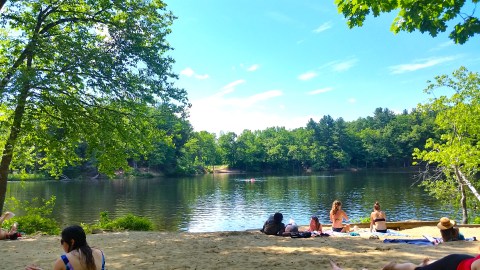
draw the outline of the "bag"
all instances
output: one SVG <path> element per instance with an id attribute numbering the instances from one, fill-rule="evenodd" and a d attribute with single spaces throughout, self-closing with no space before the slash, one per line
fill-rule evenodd
<path id="1" fill-rule="evenodd" d="M 311 236 L 311 232 L 300 232 L 296 233 L 292 233 L 291 236 L 290 234 L 291 238 L 310 238 Z"/>

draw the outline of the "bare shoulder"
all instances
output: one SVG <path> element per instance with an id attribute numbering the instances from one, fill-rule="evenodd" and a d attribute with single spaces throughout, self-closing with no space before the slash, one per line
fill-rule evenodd
<path id="1" fill-rule="evenodd" d="M 54 264 L 54 270 L 63 270 L 67 269 L 65 267 L 65 265 L 62 259 L 61 258 L 57 258 L 57 259 Z"/>

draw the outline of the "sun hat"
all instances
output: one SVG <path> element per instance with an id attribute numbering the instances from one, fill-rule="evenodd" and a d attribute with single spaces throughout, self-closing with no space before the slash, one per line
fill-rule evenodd
<path id="1" fill-rule="evenodd" d="M 438 228 L 442 230 L 444 230 L 452 228 L 456 224 L 454 220 L 450 220 L 450 219 L 446 217 L 442 217 L 437 225 Z"/>

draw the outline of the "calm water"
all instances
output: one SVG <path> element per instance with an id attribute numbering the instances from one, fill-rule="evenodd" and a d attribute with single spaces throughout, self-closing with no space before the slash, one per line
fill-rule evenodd
<path id="1" fill-rule="evenodd" d="M 26 183 L 12 182 L 8 184 L 7 197 L 14 196 L 19 199 L 23 200 L 35 197 L 48 198 L 53 194 L 57 198 L 54 214 L 61 226 L 82 222 L 91 223 L 98 220 L 100 211 L 108 211 L 113 218 L 129 213 L 147 217 L 154 221 L 159 231 L 188 231 L 192 232 L 231 231 L 261 228 L 265 219 L 273 212 L 280 211 L 284 214 L 286 223 L 291 216 L 298 224 L 308 224 L 310 216 L 314 214 L 318 215 L 322 223 L 329 223 L 328 214 L 333 200 L 338 199 L 343 202 L 343 208 L 352 220 L 368 217 L 374 203 L 378 199 L 389 221 L 413 219 L 422 220 L 433 220 L 445 215 L 453 215 L 441 209 L 439 203 L 414 184 L 413 174 L 401 172 L 381 172 L 363 171 L 351 172 L 326 173 L 306 176 L 280 176 L 234 175 L 222 174 L 183 178 L 167 178 L 124 180 L 67 181 L 50 181 Z"/>

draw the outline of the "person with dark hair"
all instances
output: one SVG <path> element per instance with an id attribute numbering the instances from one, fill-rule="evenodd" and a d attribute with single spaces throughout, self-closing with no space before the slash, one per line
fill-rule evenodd
<path id="1" fill-rule="evenodd" d="M 86 239 L 86 235 L 82 227 L 77 225 L 73 225 L 66 228 L 62 231 L 60 243 L 66 254 L 57 259 L 54 265 L 54 270 L 105 270 L 105 257 L 103 251 L 95 248 L 91 248 L 87 243 Z M 24 268 L 27 270 L 42 270 L 37 266 L 31 265 Z"/>
<path id="2" fill-rule="evenodd" d="M 315 233 L 321 234 L 323 231 L 322 225 L 319 220 L 317 216 L 312 216 L 309 224 L 309 228 L 308 231 L 313 232 L 317 232 Z"/>
<path id="3" fill-rule="evenodd" d="M 375 202 L 370 218 L 370 232 L 376 232 L 385 233 L 387 232 L 386 217 L 385 213 L 381 210 L 379 202 Z"/>
<path id="4" fill-rule="evenodd" d="M 285 224 L 281 221 L 283 221 L 283 214 L 282 214 L 278 212 L 270 216 L 265 222 L 261 231 L 262 232 L 268 235 L 282 235 L 285 231 Z"/>
<path id="5" fill-rule="evenodd" d="M 450 220 L 450 219 L 446 217 L 442 217 L 437 225 L 437 226 L 440 230 L 441 235 L 444 242 L 455 241 L 461 240 L 465 240 L 465 238 L 459 231 L 458 227 L 455 227 L 456 223 L 454 220 Z"/>
<path id="6" fill-rule="evenodd" d="M 330 212 L 330 219 L 332 223 L 332 230 L 335 232 L 339 232 L 346 233 L 350 232 L 350 228 L 349 224 L 343 226 L 343 220 L 345 220 L 348 222 L 349 219 L 347 215 L 342 209 L 342 204 L 339 200 L 335 200 L 332 204 L 332 208 Z"/>
<path id="7" fill-rule="evenodd" d="M 14 223 L 8 231 L 2 229 L 2 225 L 4 221 L 13 217 L 15 215 L 11 212 L 6 211 L 3 215 L 0 216 L 0 240 L 10 239 L 11 240 L 15 240 L 20 236 L 18 232 L 17 231 L 17 223 Z"/>

